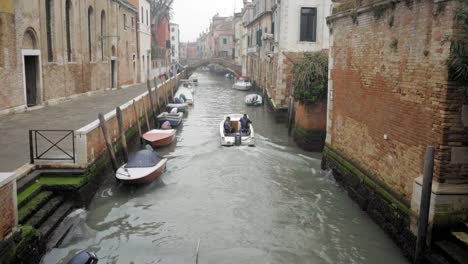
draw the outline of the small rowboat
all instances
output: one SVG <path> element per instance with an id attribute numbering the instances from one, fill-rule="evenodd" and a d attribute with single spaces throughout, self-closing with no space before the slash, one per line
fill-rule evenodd
<path id="1" fill-rule="evenodd" d="M 161 158 L 157 153 L 153 151 L 151 147 L 147 145 L 146 148 L 137 152 L 129 158 L 129 162 L 125 164 L 118 169 L 116 173 L 116 178 L 126 184 L 147 184 L 152 182 L 161 175 L 165 172 L 166 168 L 167 159 Z"/>
<path id="2" fill-rule="evenodd" d="M 165 121 L 169 121 L 172 127 L 176 127 L 180 125 L 182 123 L 183 113 L 172 113 L 164 112 L 157 116 L 157 118 L 158 122 L 162 125 Z"/>
<path id="3" fill-rule="evenodd" d="M 178 109 L 178 112 L 180 112 L 184 113 L 188 111 L 188 104 L 186 103 L 171 103 L 166 105 L 167 109 L 171 109 L 176 108 Z"/>
<path id="4" fill-rule="evenodd" d="M 246 79 L 247 78 L 241 77 L 232 87 L 235 89 L 245 91 L 249 90 L 253 87 L 252 86 L 251 82 Z"/>
<path id="5" fill-rule="evenodd" d="M 194 101 L 193 94 L 191 90 L 191 89 L 186 88 L 182 87 L 180 87 L 175 95 L 175 97 L 176 97 L 182 100 L 186 103 L 190 105 L 193 105 Z"/>
<path id="6" fill-rule="evenodd" d="M 245 104 L 249 106 L 259 106 L 263 104 L 262 96 L 255 94 L 250 94 L 245 97 Z"/>
<path id="7" fill-rule="evenodd" d="M 143 135 L 143 137 L 153 148 L 162 147 L 169 145 L 174 141 L 176 133 L 176 130 L 172 129 L 166 130 L 162 130 L 154 129 L 150 131 L 149 131 Z"/>

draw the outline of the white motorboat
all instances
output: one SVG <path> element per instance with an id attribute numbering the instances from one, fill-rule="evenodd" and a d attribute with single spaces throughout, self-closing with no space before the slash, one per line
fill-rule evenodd
<path id="1" fill-rule="evenodd" d="M 116 173 L 116 178 L 121 181 L 127 184 L 146 184 L 150 183 L 160 176 L 165 172 L 166 168 L 167 159 L 161 158 L 149 145 L 146 148 L 137 152 L 129 158 L 129 161 L 118 169 Z"/>
<path id="2" fill-rule="evenodd" d="M 183 82 L 179 88 L 180 90 L 180 88 L 184 88 L 190 90 L 194 95 L 195 91 L 195 87 L 193 83 L 187 82 Z"/>
<path id="3" fill-rule="evenodd" d="M 180 99 L 184 101 L 186 103 L 190 105 L 193 105 L 194 101 L 193 93 L 190 89 L 182 87 L 180 87 L 177 92 L 176 91 L 175 97 Z"/>
<path id="4" fill-rule="evenodd" d="M 263 104 L 263 100 L 262 96 L 261 96 L 257 94 L 250 94 L 245 97 L 245 104 L 249 106 L 259 106 Z"/>
<path id="5" fill-rule="evenodd" d="M 250 81 L 243 79 L 239 79 L 232 87 L 235 89 L 245 91 L 250 90 L 252 87 L 252 85 Z"/>
<path id="6" fill-rule="evenodd" d="M 183 114 L 182 112 L 176 112 L 179 110 L 175 109 L 172 109 L 170 113 L 166 112 L 164 112 L 157 116 L 157 120 L 161 126 L 164 122 L 169 121 L 171 126 L 171 127 L 175 127 L 179 126 L 182 122 Z"/>
<path id="7" fill-rule="evenodd" d="M 226 115 L 220 123 L 219 129 L 221 138 L 221 146 L 232 146 L 236 145 L 255 146 L 255 135 L 253 125 L 249 124 L 249 131 L 240 131 L 241 126 L 240 119 L 244 116 L 241 114 L 229 114 L 231 115 Z M 224 127 L 224 123 L 227 117 L 230 117 L 231 123 L 231 127 L 234 129 L 234 133 L 225 133 Z"/>
<path id="8" fill-rule="evenodd" d="M 182 112 L 183 113 L 188 112 L 188 104 L 186 103 L 170 103 L 166 105 L 166 108 L 170 110 L 169 111 L 173 109 L 173 108 L 177 108 L 178 110 L 178 112 Z"/>

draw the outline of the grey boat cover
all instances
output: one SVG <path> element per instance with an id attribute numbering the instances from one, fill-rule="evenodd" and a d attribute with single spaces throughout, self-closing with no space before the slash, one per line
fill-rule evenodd
<path id="1" fill-rule="evenodd" d="M 146 168 L 155 166 L 160 162 L 161 158 L 157 153 L 152 150 L 149 149 L 152 147 L 147 146 L 146 149 L 141 150 L 135 153 L 129 157 L 129 160 L 126 166 L 126 168 Z"/>

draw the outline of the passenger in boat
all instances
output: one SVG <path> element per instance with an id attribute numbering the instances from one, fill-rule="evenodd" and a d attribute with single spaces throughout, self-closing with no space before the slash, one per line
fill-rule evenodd
<path id="1" fill-rule="evenodd" d="M 174 102 L 176 104 L 183 104 L 184 103 L 183 100 L 177 97 L 175 97 Z"/>
<path id="2" fill-rule="evenodd" d="M 250 119 L 247 116 L 247 114 L 244 114 L 242 118 L 240 119 L 241 127 L 241 132 L 247 134 L 249 131 L 249 124 L 251 124 L 252 123 Z"/>
<path id="3" fill-rule="evenodd" d="M 226 118 L 226 119 L 224 123 L 224 131 L 226 134 L 230 134 L 234 133 L 234 129 L 231 125 L 231 120 L 229 116 L 227 117 Z"/>

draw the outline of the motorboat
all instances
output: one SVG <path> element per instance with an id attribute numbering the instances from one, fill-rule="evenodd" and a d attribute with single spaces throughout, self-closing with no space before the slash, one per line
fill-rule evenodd
<path id="1" fill-rule="evenodd" d="M 68 263 L 69 264 L 97 264 L 98 262 L 98 258 L 95 253 L 86 251 L 82 251 L 74 256 Z"/>
<path id="2" fill-rule="evenodd" d="M 196 78 L 190 78 L 189 81 L 190 79 L 192 83 L 196 86 L 198 86 L 199 82 L 198 84 L 198 79 Z"/>
<path id="3" fill-rule="evenodd" d="M 192 83 L 184 82 L 186 83 L 182 83 L 182 84 L 179 88 L 179 89 L 183 88 L 188 90 L 193 94 L 195 93 L 195 89 L 193 84 Z"/>
<path id="4" fill-rule="evenodd" d="M 252 124 L 249 124 L 249 131 L 240 131 L 241 126 L 240 119 L 244 116 L 241 114 L 229 114 L 231 115 L 226 115 L 220 123 L 219 129 L 221 138 L 221 145 L 224 146 L 235 146 L 233 145 L 240 146 L 238 145 L 255 146 L 255 135 L 254 130 Z M 224 127 L 224 123 L 227 117 L 230 117 L 231 123 L 231 127 L 234 129 L 233 133 L 225 133 Z"/>
<path id="5" fill-rule="evenodd" d="M 147 184 L 152 182 L 161 175 L 165 172 L 166 168 L 167 159 L 162 158 L 153 150 L 151 146 L 147 145 L 146 148 L 139 151 L 130 156 L 127 164 L 125 164 L 118 169 L 116 173 L 116 178 L 122 182 L 126 184 Z"/>
<path id="6" fill-rule="evenodd" d="M 184 103 L 186 102 L 182 103 L 170 103 L 166 105 L 166 108 L 171 110 L 175 108 L 177 108 L 177 111 L 183 113 L 188 112 L 188 103 Z"/>
<path id="7" fill-rule="evenodd" d="M 261 96 L 257 94 L 250 94 L 245 97 L 245 104 L 249 106 L 259 106 L 263 104 L 263 100 L 262 96 Z"/>
<path id="8" fill-rule="evenodd" d="M 179 88 L 175 95 L 175 97 L 180 99 L 184 101 L 186 103 L 190 105 L 193 105 L 194 101 L 194 99 L 192 91 L 189 89 L 181 87 L 182 88 Z"/>
<path id="9" fill-rule="evenodd" d="M 183 113 L 181 112 L 176 112 L 178 111 L 176 108 L 175 112 L 173 109 L 171 112 L 164 112 L 157 116 L 157 120 L 161 126 L 165 121 L 169 121 L 171 126 L 173 127 L 173 128 L 178 126 L 182 123 Z"/>
<path id="10" fill-rule="evenodd" d="M 235 77 L 236 76 L 232 73 L 227 73 L 226 75 L 225 73 L 225 78 L 229 79 L 230 80 L 234 79 Z"/>
<path id="11" fill-rule="evenodd" d="M 250 90 L 252 87 L 252 83 L 245 77 L 240 77 L 233 86 L 234 89 L 246 91 L 246 90 Z"/>
<path id="12" fill-rule="evenodd" d="M 149 131 L 143 135 L 143 139 L 154 148 L 161 147 L 163 147 L 169 145 L 175 140 L 176 130 L 172 129 L 162 130 L 164 129 L 154 129 Z"/>

